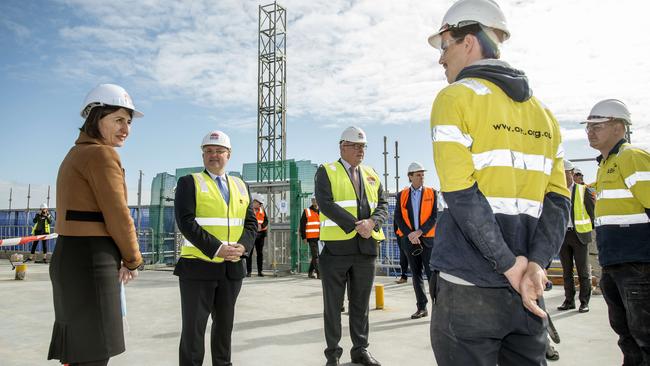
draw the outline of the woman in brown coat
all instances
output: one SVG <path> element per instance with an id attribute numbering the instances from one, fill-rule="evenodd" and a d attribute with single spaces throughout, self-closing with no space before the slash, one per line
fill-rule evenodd
<path id="1" fill-rule="evenodd" d="M 121 87 L 111 84 L 102 84 L 93 89 L 86 98 L 81 114 L 85 120 L 78 138 L 59 168 L 56 197 L 58 218 L 57 223 L 58 237 L 51 261 L 50 273 L 53 289 L 55 319 L 48 357 L 72 365 L 107 365 L 110 357 L 125 351 L 120 302 L 120 282 L 126 283 L 137 276 L 137 269 L 142 263 L 134 225 L 127 204 L 126 188 L 123 169 L 115 147 L 121 147 L 128 136 L 132 118 L 143 116 L 135 108 L 127 92 Z"/>

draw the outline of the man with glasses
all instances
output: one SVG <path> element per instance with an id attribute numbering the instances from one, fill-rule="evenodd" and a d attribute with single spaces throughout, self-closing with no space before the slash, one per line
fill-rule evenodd
<path id="1" fill-rule="evenodd" d="M 597 159 L 599 166 L 595 185 L 596 193 L 595 218 L 596 236 L 602 273 L 600 285 L 608 310 L 610 325 L 619 336 L 618 344 L 624 356 L 624 365 L 650 365 L 650 315 L 648 301 L 650 297 L 650 154 L 646 151 L 628 144 L 625 139 L 627 128 L 632 124 L 630 112 L 624 103 L 615 99 L 607 99 L 597 103 L 592 109 L 586 121 L 586 131 L 590 146 L 602 153 Z"/>
<path id="2" fill-rule="evenodd" d="M 432 188 L 424 186 L 424 175 L 426 171 L 420 162 L 412 162 L 408 168 L 408 177 L 411 184 L 398 194 L 394 216 L 394 220 L 398 227 L 399 244 L 405 252 L 412 271 L 412 280 L 416 298 L 416 312 L 411 315 L 411 319 L 417 319 L 428 316 L 427 305 L 428 301 L 425 291 L 422 273 L 424 269 L 428 280 L 432 278 L 429 264 L 435 231 L 435 226 L 437 215 L 437 208 L 436 191 Z"/>
<path id="3" fill-rule="evenodd" d="M 490 0 L 459 0 L 448 10 L 438 31 L 429 37 L 429 43 L 442 52 L 439 61 L 450 84 L 438 93 L 432 108 L 431 125 L 434 159 L 441 186 L 441 199 L 444 209 L 438 216 L 436 236 L 431 256 L 431 269 L 438 272 L 437 283 L 432 283 L 431 342 L 438 366 L 479 365 L 545 365 L 546 336 L 543 292 L 546 281 L 545 269 L 560 249 L 569 216 L 570 196 L 565 180 L 559 125 L 551 113 L 532 93 L 525 74 L 499 59 L 501 43 L 510 37 L 504 14 L 496 3 Z"/>
<path id="4" fill-rule="evenodd" d="M 226 174 L 226 167 L 231 155 L 231 146 L 229 137 L 221 131 L 212 131 L 204 137 L 201 146 L 205 170 L 179 178 L 175 193 L 175 215 L 177 225 L 184 238 L 179 259 L 173 273 L 178 276 L 181 297 L 182 327 L 179 351 L 179 366 L 203 366 L 204 350 L 204 337 L 208 316 L 212 317 L 210 341 L 212 358 L 212 365 L 231 365 L 231 342 L 235 305 L 246 272 L 245 263 L 239 259 L 252 249 L 257 230 L 257 220 L 253 211 L 248 187 L 241 179 Z"/>
<path id="5" fill-rule="evenodd" d="M 348 288 L 349 318 L 350 334 L 353 346 L 350 352 L 352 362 L 357 364 L 377 366 L 381 364 L 368 352 L 369 314 L 369 300 L 375 273 L 375 262 L 378 251 L 378 243 L 385 239 L 382 226 L 387 217 L 387 201 L 378 175 L 373 168 L 361 164 L 365 155 L 367 141 L 365 132 L 358 127 L 348 127 L 343 132 L 339 141 L 340 159 L 334 162 L 321 165 L 315 174 L 315 196 L 320 209 L 320 239 L 324 245 L 319 257 L 319 267 L 322 281 L 324 310 L 324 328 L 327 347 L 324 352 L 327 359 L 327 365 L 338 365 L 343 351 L 339 344 L 341 336 L 341 310 L 346 287 Z"/>

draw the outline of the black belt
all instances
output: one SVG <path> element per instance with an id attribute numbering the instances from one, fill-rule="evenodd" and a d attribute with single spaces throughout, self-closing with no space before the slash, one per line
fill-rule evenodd
<path id="1" fill-rule="evenodd" d="M 74 221 L 95 222 L 104 222 L 104 218 L 102 212 L 82 211 L 70 210 L 66 210 L 66 217 L 65 217 L 67 221 Z"/>

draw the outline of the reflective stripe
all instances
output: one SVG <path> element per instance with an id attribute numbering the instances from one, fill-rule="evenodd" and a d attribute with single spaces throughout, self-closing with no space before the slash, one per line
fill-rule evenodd
<path id="1" fill-rule="evenodd" d="M 630 188 L 635 185 L 638 181 L 650 181 L 650 171 L 638 171 L 625 178 L 625 183 L 628 188 Z"/>
<path id="2" fill-rule="evenodd" d="M 436 125 L 431 129 L 432 139 L 433 142 L 454 142 L 459 143 L 464 146 L 469 148 L 472 145 L 473 141 L 470 135 L 462 133 L 462 132 L 457 126 L 451 125 Z"/>
<path id="3" fill-rule="evenodd" d="M 325 227 L 338 226 L 334 221 L 330 220 L 326 220 L 322 222 L 321 223 L 321 227 Z"/>
<path id="4" fill-rule="evenodd" d="M 376 208 L 378 204 L 374 202 L 369 202 L 369 206 L 371 211 L 375 209 Z"/>
<path id="5" fill-rule="evenodd" d="M 206 182 L 202 173 L 193 174 L 193 176 L 197 178 L 202 192 L 208 192 L 208 187 Z"/>
<path id="6" fill-rule="evenodd" d="M 597 198 L 598 200 L 603 199 L 614 199 L 629 198 L 633 198 L 633 195 L 631 191 L 627 189 L 610 189 L 608 190 L 601 190 L 603 191 L 597 193 Z"/>
<path id="7" fill-rule="evenodd" d="M 575 220 L 575 224 L 578 225 L 586 225 L 591 223 L 592 222 L 588 219 L 585 219 L 581 220 Z"/>
<path id="8" fill-rule="evenodd" d="M 312 214 L 311 209 L 307 208 L 304 210 L 306 211 L 306 215 L 307 217 L 311 217 Z"/>
<path id="9" fill-rule="evenodd" d="M 307 222 L 306 225 L 309 226 L 318 226 L 319 224 L 319 222 L 311 221 L 313 222 Z"/>
<path id="10" fill-rule="evenodd" d="M 622 225 L 639 224 L 650 223 L 650 220 L 645 212 L 640 214 L 622 215 L 613 215 L 603 216 L 596 218 L 595 222 L 595 226 L 612 225 Z"/>
<path id="11" fill-rule="evenodd" d="M 357 201 L 355 200 L 348 200 L 344 201 L 336 201 L 335 203 L 341 207 L 343 208 L 348 207 L 356 207 L 357 205 Z"/>
<path id="12" fill-rule="evenodd" d="M 194 246 L 190 241 L 185 238 L 184 239 L 182 245 L 188 247 L 194 247 Z"/>
<path id="13" fill-rule="evenodd" d="M 306 229 L 305 232 L 318 232 L 321 230 L 317 229 Z"/>
<path id="14" fill-rule="evenodd" d="M 194 219 L 199 225 L 204 226 L 242 226 L 244 221 L 244 220 L 237 218 L 229 218 L 231 219 L 223 218 L 219 218 L 213 217 L 209 218 L 205 217 L 201 218 L 198 217 Z"/>
<path id="15" fill-rule="evenodd" d="M 475 154 L 473 154 L 474 169 L 479 170 L 489 167 L 493 167 L 497 166 L 502 167 L 511 167 L 516 169 L 520 169 L 532 171 L 538 171 L 550 176 L 553 165 L 553 160 L 547 158 L 543 155 L 526 154 L 521 152 L 504 149 L 498 149 Z"/>
<path id="16" fill-rule="evenodd" d="M 491 94 L 491 90 L 485 85 L 479 81 L 474 79 L 460 79 L 462 80 L 456 82 L 456 84 L 462 85 L 470 89 L 476 93 L 478 95 L 484 95 Z"/>
<path id="17" fill-rule="evenodd" d="M 542 203 L 535 201 L 526 199 L 518 198 L 487 197 L 486 197 L 491 207 L 494 214 L 518 215 L 523 214 L 538 218 L 540 217 L 542 209 Z"/>
<path id="18" fill-rule="evenodd" d="M 565 152 L 562 144 L 558 145 L 557 153 L 556 154 L 556 158 L 564 158 Z"/>

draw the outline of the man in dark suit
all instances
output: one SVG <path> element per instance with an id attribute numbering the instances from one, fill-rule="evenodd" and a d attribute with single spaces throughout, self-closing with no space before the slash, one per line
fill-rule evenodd
<path id="1" fill-rule="evenodd" d="M 412 282 L 416 297 L 417 311 L 411 315 L 411 319 L 417 319 L 428 316 L 427 305 L 428 301 L 426 296 L 422 274 L 424 269 L 428 280 L 432 278 L 429 265 L 435 230 L 435 225 L 437 216 L 436 199 L 435 189 L 423 186 L 425 169 L 419 162 L 412 162 L 408 168 L 408 175 L 411 186 L 404 189 L 397 195 L 397 199 L 394 216 L 394 220 L 398 227 L 399 232 L 398 236 L 400 246 L 406 254 L 413 276 Z"/>
<path id="2" fill-rule="evenodd" d="M 385 239 L 381 228 L 387 217 L 387 201 L 377 173 L 370 167 L 361 164 L 364 157 L 367 142 L 365 133 L 359 127 L 349 127 L 343 131 L 339 143 L 340 159 L 335 162 L 321 165 L 316 172 L 315 181 L 315 196 L 320 208 L 320 238 L 324 245 L 319 258 L 324 300 L 324 327 L 327 346 L 324 353 L 327 359 L 327 365 L 338 365 L 343 351 L 339 344 L 341 336 L 341 309 L 346 286 L 348 286 L 349 316 L 349 327 L 353 346 L 350 352 L 353 363 L 376 366 L 381 364 L 367 351 L 369 324 L 368 320 L 369 308 L 369 300 L 375 273 L 375 262 L 378 251 L 378 242 Z"/>
<path id="3" fill-rule="evenodd" d="M 233 325 L 235 304 L 246 273 L 245 263 L 239 259 L 252 248 L 256 233 L 257 223 L 247 185 L 239 178 L 226 175 L 225 170 L 231 154 L 230 138 L 222 131 L 214 131 L 205 136 L 201 145 L 205 171 L 179 178 L 175 194 L 175 213 L 177 225 L 184 238 L 180 257 L 173 273 L 178 276 L 181 296 L 182 328 L 179 352 L 179 366 L 199 366 L 203 364 L 204 352 L 204 337 L 208 316 L 212 316 L 211 341 L 212 365 L 231 365 L 231 336 Z"/>
<path id="4" fill-rule="evenodd" d="M 588 257 L 588 245 L 591 240 L 594 216 L 594 198 L 593 191 L 589 188 L 574 182 L 574 165 L 569 161 L 565 159 L 564 164 L 567 186 L 571 192 L 571 203 L 570 219 L 563 243 L 560 250 L 560 258 L 563 270 L 565 297 L 564 303 L 557 308 L 562 311 L 575 309 L 575 287 L 573 275 L 573 269 L 574 259 L 578 275 L 580 288 L 579 297 L 580 302 L 579 313 L 589 312 L 589 303 L 591 292 L 591 282 Z"/>

